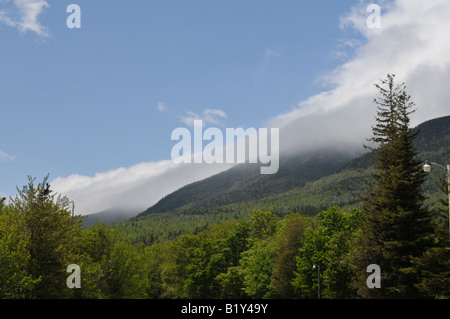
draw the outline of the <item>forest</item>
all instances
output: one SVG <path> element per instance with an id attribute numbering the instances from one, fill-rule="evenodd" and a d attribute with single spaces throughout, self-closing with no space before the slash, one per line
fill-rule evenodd
<path id="1" fill-rule="evenodd" d="M 447 182 L 439 181 L 442 190 L 432 201 L 423 193 L 430 185 L 426 183 L 427 175 L 423 170 L 415 142 L 421 138 L 420 133 L 409 126 L 413 105 L 402 84 L 396 86 L 392 74 L 376 86 L 380 93 L 377 99 L 377 123 L 373 128 L 372 146 L 366 146 L 375 155 L 370 159 L 373 164 L 370 169 L 343 172 L 302 188 L 256 200 L 215 207 L 181 209 L 163 213 L 155 212 L 123 222 L 108 224 L 99 222 L 89 226 L 82 224 L 85 217 L 73 214 L 71 200 L 54 192 L 48 182 L 48 175 L 41 183 L 31 176 L 14 198 L 0 200 L 0 299 L 7 299 L 326 299 L 416 298 L 450 299 L 450 244 L 448 220 Z M 76 264 L 81 271 L 81 288 L 70 288 L 68 266 Z M 380 270 L 381 289 L 368 285 L 369 277 L 368 266 L 376 264 Z M 343 193 L 342 199 L 336 203 L 337 193 Z"/>

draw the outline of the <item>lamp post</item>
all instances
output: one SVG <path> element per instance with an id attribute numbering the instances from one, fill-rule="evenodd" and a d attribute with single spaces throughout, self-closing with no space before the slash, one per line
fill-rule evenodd
<path id="1" fill-rule="evenodd" d="M 321 298 L 320 293 L 320 265 L 319 263 L 316 268 L 316 265 L 317 264 L 313 264 L 313 269 L 316 269 L 317 268 L 318 283 L 318 299 L 320 299 Z"/>
<path id="2" fill-rule="evenodd" d="M 69 203 L 72 203 L 72 219 L 74 216 L 74 212 L 75 206 L 74 201 L 69 201 Z"/>
<path id="3" fill-rule="evenodd" d="M 447 168 L 437 163 L 430 162 L 427 160 L 424 165 L 423 167 L 424 171 L 428 173 L 429 172 L 431 171 L 431 165 L 435 165 L 443 169 L 447 172 L 448 193 L 449 201 L 449 238 L 450 236 L 450 165 L 447 165 Z"/>

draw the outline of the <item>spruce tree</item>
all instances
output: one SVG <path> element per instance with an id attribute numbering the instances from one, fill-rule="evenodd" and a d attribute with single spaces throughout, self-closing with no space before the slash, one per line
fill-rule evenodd
<path id="1" fill-rule="evenodd" d="M 371 146 L 364 146 L 377 154 L 373 159 L 374 167 L 368 195 L 363 196 L 365 202 L 364 209 L 366 216 L 366 223 L 360 240 L 355 251 L 354 262 L 359 280 L 357 284 L 360 296 L 366 298 L 417 298 L 422 296 L 416 286 L 422 276 L 413 265 L 413 259 L 419 257 L 434 244 L 432 219 L 430 214 L 423 206 L 424 199 L 421 188 L 425 178 L 425 174 L 422 169 L 422 162 L 416 158 L 417 150 L 413 141 L 420 132 L 414 131 L 410 126 L 410 116 L 413 112 L 414 103 L 410 102 L 410 98 L 403 83 L 399 85 L 394 84 L 394 75 L 388 74 L 386 79 L 375 85 L 379 92 L 379 96 L 374 101 L 377 106 L 376 124 L 372 129 L 374 136 L 367 141 L 373 142 Z M 366 269 L 369 264 L 378 264 L 381 269 L 381 288 L 375 288 L 369 289 L 366 284 L 367 275 Z"/>

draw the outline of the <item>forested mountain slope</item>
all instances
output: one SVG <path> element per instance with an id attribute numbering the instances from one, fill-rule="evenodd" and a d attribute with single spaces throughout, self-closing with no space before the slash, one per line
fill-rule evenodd
<path id="1" fill-rule="evenodd" d="M 282 214 L 296 212 L 304 214 L 313 215 L 335 204 L 344 207 L 360 206 L 359 194 L 365 190 L 365 183 L 369 177 L 368 170 L 371 165 L 372 152 L 357 156 L 350 152 L 323 150 L 284 159 L 281 159 L 279 173 L 272 175 L 261 175 L 259 169 L 260 165 L 246 164 L 236 166 L 229 170 L 206 179 L 186 186 L 168 195 L 139 215 L 140 219 L 153 213 L 172 212 L 176 214 L 204 215 L 210 212 L 232 212 L 245 213 L 254 209 L 266 209 L 273 207 L 277 213 Z M 419 156 L 422 161 L 428 160 L 446 165 L 450 162 L 450 115 L 425 122 L 418 126 L 420 133 L 416 140 L 416 144 L 419 149 Z M 438 168 L 432 171 L 424 186 L 425 193 L 430 197 L 428 202 L 433 208 L 442 196 L 439 187 L 445 173 Z M 132 218 L 128 213 L 116 209 L 110 217 L 110 211 L 91 215 L 85 221 L 85 226 L 89 226 L 98 221 L 113 222 Z M 361 144 L 361 152 L 365 151 Z"/>
<path id="2" fill-rule="evenodd" d="M 187 186 L 171 194 L 140 216 L 115 224 L 131 241 L 149 243 L 174 239 L 184 233 L 197 233 L 218 222 L 246 218 L 254 210 L 266 211 L 272 208 L 277 216 L 295 213 L 312 216 L 336 204 L 347 211 L 363 206 L 359 195 L 367 191 L 366 182 L 370 179 L 371 153 L 366 154 L 345 162 L 343 155 L 326 176 L 320 177 L 319 171 L 326 166 L 332 158 L 326 156 L 294 160 L 282 170 L 284 179 L 272 177 L 259 179 L 259 170 L 254 166 L 252 175 L 240 166 L 205 180 Z M 422 131 L 415 142 L 420 149 L 419 158 L 423 161 L 428 160 L 440 163 L 444 165 L 450 162 L 450 116 L 427 121 L 417 127 Z M 426 205 L 437 214 L 439 213 L 439 200 L 446 200 L 445 194 L 440 190 L 445 173 L 442 169 L 434 168 L 424 184 L 424 191 L 427 197 Z M 265 185 L 268 195 L 258 194 L 252 199 L 252 192 L 238 194 L 250 189 L 255 185 Z M 307 177 L 301 181 L 302 174 Z M 295 169 L 299 170 L 295 175 Z"/>
<path id="3" fill-rule="evenodd" d="M 279 171 L 272 175 L 260 175 L 259 164 L 242 164 L 234 167 L 227 171 L 198 182 L 186 186 L 165 197 L 140 215 L 172 211 L 178 209 L 185 209 L 214 207 L 256 200 L 275 194 L 283 193 L 297 187 L 303 186 L 307 183 L 336 172 L 355 155 L 354 154 L 329 150 L 323 150 L 297 156 L 281 159 Z"/>
<path id="4" fill-rule="evenodd" d="M 207 208 L 249 202 L 261 202 L 259 206 L 264 203 L 279 202 L 281 198 L 284 205 L 289 205 L 291 210 L 297 211 L 302 209 L 311 212 L 318 212 L 309 206 L 324 207 L 332 203 L 343 205 L 351 204 L 358 201 L 357 195 L 364 187 L 364 179 L 368 173 L 360 170 L 367 170 L 371 165 L 370 158 L 372 154 L 368 153 L 353 159 L 353 153 L 340 151 L 324 150 L 285 159 L 280 164 L 280 168 L 277 174 L 271 175 L 259 175 L 259 166 L 245 164 L 237 166 L 227 171 L 209 178 L 186 186 L 165 197 L 140 215 L 144 216 L 151 213 L 158 213 L 184 209 Z M 417 127 L 421 132 L 415 143 L 419 146 L 421 161 L 427 159 L 437 162 L 446 162 L 450 157 L 450 115 L 425 122 Z"/>

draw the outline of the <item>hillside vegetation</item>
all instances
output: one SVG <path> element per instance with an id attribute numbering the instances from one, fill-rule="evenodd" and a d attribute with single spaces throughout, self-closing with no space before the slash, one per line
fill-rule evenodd
<path id="1" fill-rule="evenodd" d="M 260 177 L 257 168 L 237 167 L 202 181 L 191 184 L 169 195 L 137 217 L 113 225 L 128 235 L 131 241 L 142 241 L 147 243 L 174 238 L 185 233 L 197 233 L 215 223 L 227 220 L 237 220 L 248 217 L 253 210 L 265 210 L 272 209 L 277 216 L 295 213 L 312 216 L 336 204 L 343 209 L 362 208 L 361 195 L 367 192 L 366 182 L 370 179 L 371 161 L 374 153 L 366 153 L 356 158 L 345 161 L 343 153 L 338 153 L 340 161 L 335 161 L 330 150 L 326 152 L 317 152 L 311 157 L 305 156 L 285 162 L 281 177 Z M 450 156 L 450 116 L 425 122 L 416 128 L 420 133 L 415 141 L 419 151 L 418 158 L 423 162 L 429 160 L 444 164 Z M 444 194 L 438 190 L 444 183 L 445 174 L 438 169 L 433 169 L 423 186 L 427 198 L 426 204 L 437 217 L 440 213 L 441 201 L 446 199 Z M 301 172 L 295 174 L 287 173 L 296 169 Z M 324 167 L 330 173 L 323 176 Z M 328 165 L 331 161 L 335 165 Z"/>

